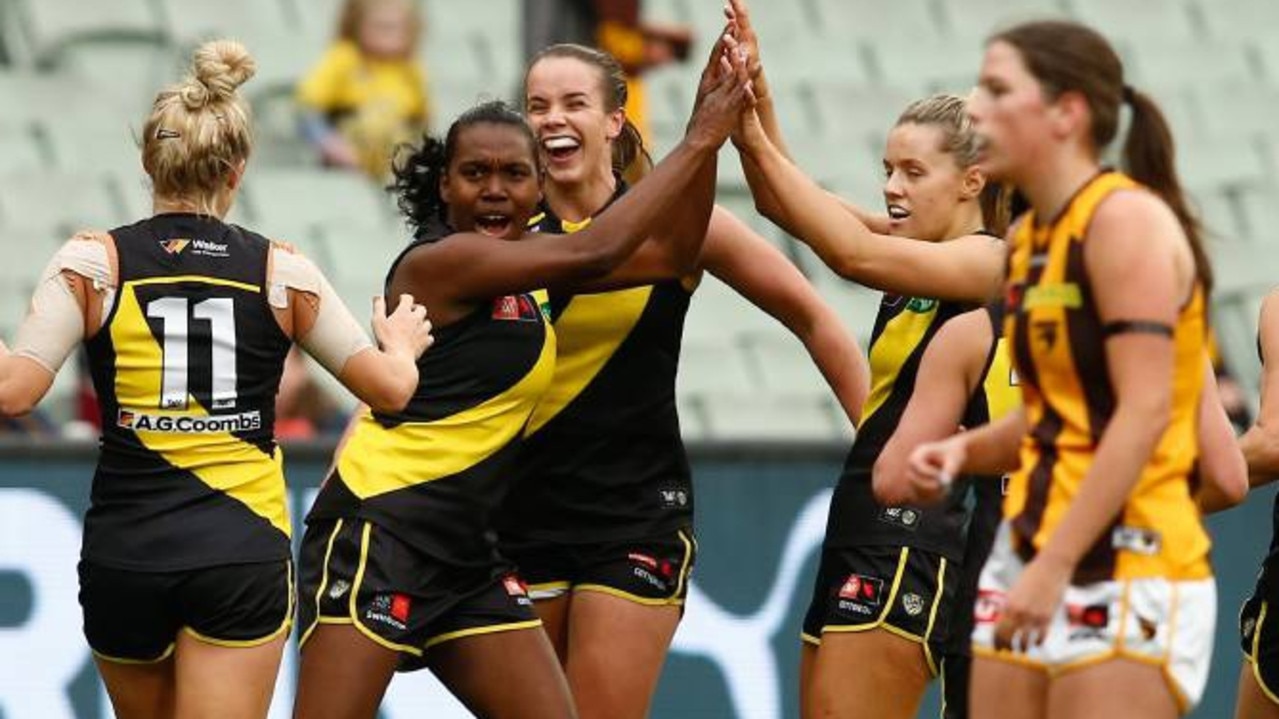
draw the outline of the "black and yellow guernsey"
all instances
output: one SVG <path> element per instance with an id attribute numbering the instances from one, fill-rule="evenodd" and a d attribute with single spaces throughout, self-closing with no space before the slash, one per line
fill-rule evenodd
<path id="1" fill-rule="evenodd" d="M 417 549 L 454 567 L 492 567 L 495 547 L 491 529 L 492 513 L 511 487 L 513 462 L 532 411 L 551 381 L 556 355 L 555 334 L 547 317 L 546 294 L 540 291 L 494 298 L 454 324 L 434 330 L 435 344 L 418 359 L 419 385 L 405 410 L 392 414 L 364 412 L 340 454 L 309 515 L 308 521 L 359 518 L 376 524 Z"/>
<path id="2" fill-rule="evenodd" d="M 862 421 L 831 502 L 825 544 L 833 548 L 864 546 L 907 546 L 935 553 L 954 561 L 962 561 L 973 499 L 965 492 L 953 492 L 949 501 L 934 506 L 884 506 L 876 501 L 872 487 L 872 473 L 876 460 L 897 427 L 913 393 L 919 367 L 928 344 L 947 321 L 978 306 L 965 303 L 884 294 L 878 312 L 868 352 L 872 386 L 862 412 Z M 987 361 L 986 381 L 965 408 L 965 427 L 989 423 L 993 410 L 1016 406 L 1016 396 L 1006 349 L 996 342 Z"/>
<path id="3" fill-rule="evenodd" d="M 270 242 L 261 236 L 212 218 L 168 213 L 111 231 L 118 254 L 118 291 L 101 329 L 86 343 L 90 370 L 100 403 L 102 424 L 101 450 L 85 524 L 82 557 L 95 563 L 142 571 L 171 571 L 234 563 L 281 560 L 291 556 L 281 454 L 273 439 L 274 405 L 285 357 L 292 343 L 278 326 L 268 302 L 267 276 Z"/>
<path id="4" fill-rule="evenodd" d="M 684 322 L 692 294 L 680 279 L 629 289 L 591 294 L 552 296 L 552 316 L 559 340 L 557 366 L 552 383 L 529 423 L 529 433 L 515 469 L 516 482 L 495 523 L 503 543 L 544 542 L 577 544 L 651 537 L 691 526 L 693 509 L 690 467 L 681 437 L 675 399 L 675 381 Z M 563 221 L 546 208 L 533 220 L 538 231 L 561 234 L 577 231 L 589 224 Z M 611 202 L 627 190 L 621 180 Z"/>

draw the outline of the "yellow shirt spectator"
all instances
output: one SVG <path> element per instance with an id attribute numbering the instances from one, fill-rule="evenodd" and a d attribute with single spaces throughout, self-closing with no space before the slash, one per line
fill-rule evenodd
<path id="1" fill-rule="evenodd" d="M 417 63 L 409 60 L 381 60 L 365 57 L 353 41 L 339 41 L 332 46 L 298 88 L 297 99 L 304 109 L 321 115 L 341 134 L 357 153 L 360 166 L 372 176 L 380 178 L 388 174 L 393 147 L 425 129 L 429 113 L 425 72 Z"/>

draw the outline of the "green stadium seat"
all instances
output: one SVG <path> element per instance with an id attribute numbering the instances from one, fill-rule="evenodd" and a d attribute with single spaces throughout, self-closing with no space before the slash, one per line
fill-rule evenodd
<path id="1" fill-rule="evenodd" d="M 1248 231 L 1246 223 L 1241 216 L 1240 201 L 1238 195 L 1233 195 L 1223 192 L 1200 192 L 1192 197 L 1192 202 L 1212 240 L 1226 245 L 1248 239 Z"/>
<path id="2" fill-rule="evenodd" d="M 78 43 L 60 55 L 56 70 L 78 78 L 84 83 L 103 93 L 110 93 L 116 97 L 107 107 L 114 114 L 117 108 L 131 119 L 144 117 L 151 107 L 158 92 L 165 87 L 175 84 L 188 72 L 191 63 L 190 54 L 182 55 L 171 45 L 149 39 L 113 38 Z"/>
<path id="3" fill-rule="evenodd" d="M 710 438 L 719 441 L 757 442 L 761 441 L 826 443 L 845 440 L 847 420 L 841 420 L 842 413 L 834 407 L 834 400 L 824 397 L 779 395 L 755 392 L 747 395 L 706 394 L 700 398 L 706 411 Z"/>
<path id="4" fill-rule="evenodd" d="M 1069 0 L 1077 19 L 1092 26 L 1112 40 L 1123 40 L 1139 38 L 1169 41 L 1192 41 L 1200 34 L 1199 27 L 1186 0 Z"/>
<path id="5" fill-rule="evenodd" d="M 1185 42 L 1158 38 L 1141 38 L 1128 41 L 1128 47 L 1132 52 L 1125 68 L 1128 81 L 1138 88 L 1153 87 L 1211 87 L 1223 84 L 1244 85 L 1254 83 L 1259 79 L 1254 62 L 1247 50 L 1236 41 L 1229 41 L 1208 43 L 1200 41 Z"/>
<path id="6" fill-rule="evenodd" d="M 66 236 L 56 237 L 26 229 L 5 227 L 0 233 L 0 245 L 4 250 L 4 262 L 0 263 L 0 285 L 3 289 L 1 301 L 12 304 L 17 303 L 18 309 L 17 313 L 6 312 L 0 320 L 15 326 L 25 312 L 25 305 L 50 259 Z"/>
<path id="7" fill-rule="evenodd" d="M 113 0 L 109 2 L 80 2 L 76 0 L 9 0 L 18 3 L 17 12 L 24 29 L 24 40 L 36 64 L 50 66 L 58 64 L 63 53 L 77 44 L 117 41 L 140 41 L 164 43 L 167 37 L 159 17 L 147 0 Z"/>
<path id="8" fill-rule="evenodd" d="M 131 118 L 104 114 L 98 115 L 64 114 L 47 117 L 39 126 L 52 150 L 54 168 L 71 171 L 91 168 L 103 171 L 142 171 L 140 142 L 146 117 L 141 114 Z"/>
<path id="9" fill-rule="evenodd" d="M 159 13 L 167 32 L 178 44 L 192 46 L 209 39 L 232 38 L 248 43 L 248 39 L 271 40 L 278 43 L 297 43 L 302 37 L 288 9 L 277 0 L 218 0 L 212 3 L 205 0 L 158 0 Z"/>
<path id="10" fill-rule="evenodd" d="M 1212 38 L 1221 42 L 1237 42 L 1241 39 L 1252 40 L 1273 38 L 1275 28 L 1279 26 L 1279 5 L 1271 0 L 1194 0 L 1191 5 L 1203 21 L 1205 29 Z"/>
<path id="11" fill-rule="evenodd" d="M 252 168 L 246 173 L 244 187 L 247 192 L 249 216 L 266 227 L 278 223 L 288 226 L 307 223 L 317 226 L 388 228 L 391 224 L 389 203 L 375 184 L 361 175 L 340 171 L 294 170 L 262 167 Z"/>
<path id="12" fill-rule="evenodd" d="M 1246 237 L 1253 242 L 1255 247 L 1273 248 L 1267 253 L 1272 257 L 1279 249 L 1279 191 L 1272 184 L 1262 187 L 1247 188 L 1238 193 L 1239 215 Z"/>
<path id="13" fill-rule="evenodd" d="M 1223 354 L 1228 360 L 1235 376 L 1253 397 L 1257 397 L 1260 363 L 1256 351 L 1257 321 L 1262 300 L 1269 291 L 1278 285 L 1271 262 L 1259 262 L 1258 257 L 1273 256 L 1275 243 L 1246 245 L 1235 244 L 1225 248 L 1218 247 L 1212 259 L 1216 276 L 1213 305 L 1213 318 L 1214 326 Z"/>
<path id="14" fill-rule="evenodd" d="M 709 431 L 704 409 L 697 396 L 682 395 L 677 392 L 676 401 L 681 435 L 685 442 L 701 442 L 709 439 Z"/>
<path id="15" fill-rule="evenodd" d="M 976 83 L 982 52 L 981 46 L 966 42 L 943 40 L 926 43 L 905 43 L 893 40 L 871 38 L 866 41 L 871 48 L 876 77 L 879 84 L 917 97 L 936 92 L 967 94 Z"/>
<path id="16" fill-rule="evenodd" d="M 92 84 L 89 80 L 64 72 L 0 71 L 0 107 L 0 123 L 37 123 L 47 118 L 64 114 L 128 116 L 131 106 L 117 93 L 106 87 Z"/>
<path id="17" fill-rule="evenodd" d="M 941 37 L 941 4 L 930 0 L 898 0 L 889 7 L 878 0 L 813 0 L 814 10 L 819 18 L 819 32 L 823 38 L 822 45 L 853 39 L 862 40 L 874 38 L 894 42 L 905 42 L 915 45 L 929 43 Z"/>
<path id="18" fill-rule="evenodd" d="M 752 371 L 747 359 L 737 344 L 730 342 L 722 342 L 687 336 L 682 344 L 678 377 L 678 394 L 682 396 L 703 395 L 710 393 L 733 394 L 750 394 L 758 385 L 758 379 Z"/>
<path id="19" fill-rule="evenodd" d="M 994 32 L 1024 21 L 1066 17 L 1066 9 L 1061 0 L 1018 0 L 1014 2 L 1007 0 L 964 0 L 960 2 L 940 2 L 944 27 L 950 36 L 980 45 Z"/>
<path id="20" fill-rule="evenodd" d="M 35 172 L 45 169 L 48 165 L 48 160 L 31 123 L 0 120 L 0 175 L 21 172 Z"/>
<path id="21" fill-rule="evenodd" d="M 818 268 L 811 274 L 814 284 L 823 298 L 835 311 L 845 326 L 854 337 L 863 352 L 867 351 L 882 296 L 881 292 L 853 283 L 838 276 L 813 256 L 814 266 Z"/>
<path id="22" fill-rule="evenodd" d="M 752 331 L 766 333 L 772 331 L 778 326 L 776 320 L 756 307 L 718 278 L 705 272 L 692 298 L 690 309 L 685 321 L 685 336 L 691 340 L 727 343 L 735 341 L 746 333 Z"/>
<path id="23" fill-rule="evenodd" d="M 832 394 L 823 377 L 799 339 L 787 332 L 779 323 L 779 332 L 764 334 L 749 333 L 742 338 L 744 348 L 761 380 L 759 387 L 771 394 L 785 394 L 799 396 L 825 397 Z"/>
<path id="24" fill-rule="evenodd" d="M 1236 84 L 1217 84 L 1193 88 L 1191 93 L 1198 110 L 1198 115 L 1206 135 L 1211 138 L 1238 136 L 1242 134 L 1264 135 L 1279 139 L 1279 126 L 1275 123 L 1279 115 L 1279 89 L 1259 85 L 1255 82 Z"/>
<path id="25" fill-rule="evenodd" d="M 0 222 L 7 228 L 56 241 L 60 241 L 81 228 L 112 228 L 127 219 L 108 178 L 99 173 L 46 171 L 37 173 L 27 172 L 0 176 Z"/>
<path id="26" fill-rule="evenodd" d="M 1179 173 L 1184 185 L 1192 191 L 1219 189 L 1237 192 L 1245 188 L 1264 185 L 1273 174 L 1265 158 L 1267 153 L 1263 142 L 1258 139 L 1240 136 L 1214 140 L 1202 140 L 1179 146 L 1177 154 Z"/>

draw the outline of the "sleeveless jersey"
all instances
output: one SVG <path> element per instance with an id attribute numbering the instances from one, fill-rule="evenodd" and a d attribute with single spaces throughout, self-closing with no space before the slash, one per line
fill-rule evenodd
<path id="1" fill-rule="evenodd" d="M 557 364 L 551 386 L 533 415 L 515 474 L 517 481 L 500 514 L 497 527 L 504 540 L 530 539 L 568 543 L 636 539 L 690 526 L 693 512 L 691 472 L 681 437 L 675 401 L 675 381 L 684 322 L 691 294 L 678 280 L 617 291 L 552 297 L 552 314 L 558 339 Z M 562 221 L 547 209 L 535 220 L 538 231 L 567 234 L 587 225 Z M 612 201 L 626 191 L 621 181 Z"/>
<path id="2" fill-rule="evenodd" d="M 976 307 L 970 304 L 887 294 L 883 297 L 872 335 L 868 356 L 871 373 L 871 390 L 863 409 L 863 418 L 832 499 L 825 543 L 833 548 L 871 545 L 908 546 L 936 553 L 958 562 L 962 559 L 972 503 L 967 490 L 953 492 L 949 501 L 934 506 L 882 506 L 874 497 L 872 486 L 873 465 L 898 425 L 914 391 L 917 373 L 927 346 L 945 322 Z M 1005 356 L 992 347 L 986 381 L 965 409 L 965 427 L 989 422 L 992 410 L 1015 406 L 1015 388 L 1010 387 Z"/>
<path id="3" fill-rule="evenodd" d="M 490 516 L 510 488 L 512 464 L 528 419 L 551 380 L 555 359 L 555 335 L 548 320 L 544 291 L 495 298 L 455 323 L 436 330 L 434 345 L 418 359 L 419 385 L 406 408 L 395 414 L 363 412 L 338 458 L 307 519 L 357 518 L 371 521 L 416 548 L 454 566 L 486 567 L 495 560 Z"/>
<path id="4" fill-rule="evenodd" d="M 998 420 L 1021 406 L 1021 395 L 1007 339 L 1002 335 L 1004 311 L 1002 302 L 993 302 L 983 309 L 991 326 L 992 340 L 981 384 L 971 396 L 962 420 L 962 427 L 973 428 Z M 964 569 L 972 571 L 974 582 L 993 544 L 1002 515 L 1004 478 L 978 475 L 960 481 L 970 485 L 971 499 L 963 499 L 973 507 L 968 521 L 967 544 L 964 556 Z"/>
<path id="5" fill-rule="evenodd" d="M 1011 342 L 1015 366 L 1022 384 L 1029 431 L 1020 448 L 1020 468 L 1012 474 L 1005 509 L 1018 551 L 1027 561 L 1048 540 L 1073 500 L 1093 462 L 1097 446 L 1117 402 L 1109 378 L 1103 332 L 1084 258 L 1087 228 L 1099 204 L 1114 191 L 1140 187 L 1123 173 L 1103 172 L 1079 190 L 1056 221 L 1041 226 L 1032 212 L 1018 228 L 1010 260 L 1005 331 Z M 1171 420 L 1119 513 L 1076 568 L 1075 583 L 1150 577 L 1189 580 L 1210 577 L 1209 541 L 1193 496 L 1191 475 L 1197 456 L 1197 421 L 1206 340 L 1205 299 L 1198 286 L 1178 317 L 1173 338 L 1175 358 Z"/>
<path id="6" fill-rule="evenodd" d="M 969 511 L 963 546 L 957 601 L 970 603 L 977 597 L 981 572 L 994 544 L 1002 518 L 1005 478 L 1001 476 L 979 476 L 962 477 L 951 491 Z M 1021 398 L 1006 338 L 1002 337 L 1003 319 L 1003 302 L 991 302 L 984 310 L 992 335 L 982 382 L 971 395 L 961 423 L 965 428 L 972 428 L 1001 418 L 1021 406 Z M 960 611 L 952 615 L 948 652 L 966 655 L 971 654 L 972 611 Z"/>
<path id="7" fill-rule="evenodd" d="M 281 453 L 273 441 L 274 405 L 285 357 L 292 343 L 279 327 L 268 302 L 267 274 L 270 243 L 261 236 L 211 218 L 168 213 L 112 231 L 118 255 L 118 292 L 101 329 L 86 344 L 89 366 L 100 403 L 103 432 L 84 535 L 83 556 L 95 562 L 142 571 L 171 571 L 230 563 L 279 560 L 291 555 Z"/>

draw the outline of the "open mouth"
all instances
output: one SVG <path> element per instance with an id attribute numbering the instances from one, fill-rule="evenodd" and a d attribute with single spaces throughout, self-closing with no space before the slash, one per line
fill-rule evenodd
<path id="1" fill-rule="evenodd" d="M 891 220 L 900 221 L 907 219 L 911 213 L 901 205 L 889 204 L 887 207 L 887 212 Z"/>
<path id="2" fill-rule="evenodd" d="M 542 145 L 548 158 L 555 163 L 561 163 L 569 160 L 581 149 L 581 143 L 574 137 L 558 135 L 549 137 L 543 140 Z"/>
<path id="3" fill-rule="evenodd" d="M 513 226 L 512 219 L 509 215 L 497 214 L 485 214 L 476 216 L 475 220 L 476 228 L 478 232 L 487 236 L 506 239 Z"/>

